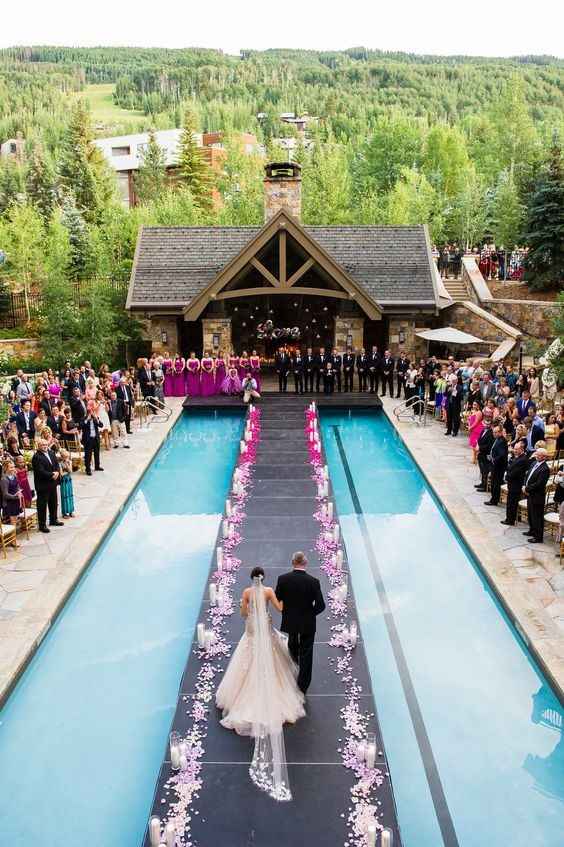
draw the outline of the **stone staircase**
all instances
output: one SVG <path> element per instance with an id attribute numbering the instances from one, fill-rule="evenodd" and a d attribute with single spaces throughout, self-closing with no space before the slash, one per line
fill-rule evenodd
<path id="1" fill-rule="evenodd" d="M 450 279 L 443 278 L 443 283 L 450 297 L 455 301 L 464 301 L 469 299 L 469 294 L 467 286 L 465 282 L 462 278 Z"/>

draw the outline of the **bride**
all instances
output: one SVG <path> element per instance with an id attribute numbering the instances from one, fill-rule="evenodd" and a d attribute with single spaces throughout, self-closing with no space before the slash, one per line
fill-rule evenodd
<path id="1" fill-rule="evenodd" d="M 273 627 L 268 608 L 271 603 L 280 612 L 284 606 L 277 598 L 272 588 L 263 585 L 264 573 L 262 568 L 256 567 L 251 571 L 252 587 L 245 589 L 241 601 L 241 614 L 246 620 L 245 632 L 236 648 L 216 693 L 216 706 L 223 711 L 222 726 L 255 739 L 254 755 L 249 770 L 252 781 L 276 800 L 291 800 L 283 738 L 283 723 L 294 723 L 305 715 L 304 696 L 296 685 L 297 669 L 288 651 L 287 638 Z"/>

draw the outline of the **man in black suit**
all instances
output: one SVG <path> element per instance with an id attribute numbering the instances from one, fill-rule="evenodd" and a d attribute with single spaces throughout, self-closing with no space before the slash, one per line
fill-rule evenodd
<path id="1" fill-rule="evenodd" d="M 304 357 L 304 374 L 305 392 L 313 392 L 314 377 L 315 371 L 315 358 L 313 354 L 312 348 L 308 348 L 305 356 Z"/>
<path id="2" fill-rule="evenodd" d="M 330 357 L 329 363 L 331 364 L 338 392 L 341 393 L 342 389 L 342 357 L 339 353 L 334 350 Z"/>
<path id="3" fill-rule="evenodd" d="M 73 421 L 80 427 L 85 419 L 87 412 L 86 404 L 85 403 L 81 396 L 80 388 L 77 386 L 73 389 L 73 393 L 69 403 L 72 415 Z"/>
<path id="4" fill-rule="evenodd" d="M 395 362 L 391 355 L 390 351 L 386 350 L 380 364 L 380 371 L 382 387 L 382 396 L 386 397 L 386 388 L 388 386 L 389 396 L 393 398 L 393 379 Z"/>
<path id="5" fill-rule="evenodd" d="M 459 431 L 461 414 L 461 406 L 463 391 L 462 379 L 455 374 L 451 374 L 448 379 L 446 391 L 447 405 L 447 427 L 444 435 L 457 436 Z"/>
<path id="6" fill-rule="evenodd" d="M 140 366 L 137 373 L 137 378 L 143 399 L 151 398 L 154 399 L 155 391 L 155 384 L 153 371 L 150 364 L 146 358 L 143 358 L 140 363 Z"/>
<path id="7" fill-rule="evenodd" d="M 34 421 L 37 416 L 36 413 L 31 410 L 31 404 L 29 400 L 25 400 L 22 405 L 22 409 L 15 417 L 16 425 L 20 439 L 26 434 L 29 439 L 33 439 L 35 434 L 34 429 Z"/>
<path id="8" fill-rule="evenodd" d="M 82 434 L 82 443 L 84 451 L 84 459 L 87 476 L 92 474 L 91 467 L 92 456 L 94 458 L 95 471 L 104 471 L 100 464 L 100 439 L 99 432 L 102 427 L 101 422 L 91 409 L 87 409 L 87 414 L 83 421 L 81 426 Z"/>
<path id="9" fill-rule="evenodd" d="M 368 357 L 368 372 L 370 388 L 370 393 L 378 393 L 381 358 L 377 346 L 373 346 L 371 352 Z"/>
<path id="10" fill-rule="evenodd" d="M 518 512 L 518 504 L 522 496 L 523 487 L 529 464 L 529 460 L 525 451 L 525 447 L 522 441 L 517 441 L 513 448 L 513 457 L 507 468 L 506 475 L 506 480 L 508 488 L 508 492 L 506 508 L 506 518 L 500 522 L 506 525 L 512 526 L 516 523 Z"/>
<path id="11" fill-rule="evenodd" d="M 404 396 L 405 398 L 405 376 L 410 364 L 409 360 L 405 355 L 403 351 L 401 351 L 396 364 L 396 373 L 397 391 L 396 398 L 399 399 L 403 388 Z"/>
<path id="12" fill-rule="evenodd" d="M 298 349 L 291 362 L 291 371 L 294 379 L 295 393 L 303 395 L 304 393 L 304 361 L 300 350 Z"/>
<path id="13" fill-rule="evenodd" d="M 355 357 L 350 348 L 349 347 L 343 357 L 344 389 L 345 392 L 349 391 L 353 392 L 353 386 L 355 363 Z"/>
<path id="14" fill-rule="evenodd" d="M 127 434 L 131 434 L 131 417 L 134 406 L 134 398 L 132 389 L 127 380 L 127 378 L 124 374 L 120 379 L 120 381 L 116 388 L 116 395 L 117 399 L 122 401 L 124 405 L 124 420 Z"/>
<path id="15" fill-rule="evenodd" d="M 63 522 L 59 521 L 57 517 L 57 486 L 60 480 L 60 470 L 58 461 L 54 452 L 48 448 L 48 443 L 43 439 L 38 439 L 37 449 L 32 458 L 32 467 L 34 475 L 34 486 L 37 496 L 37 514 L 39 531 L 46 533 L 51 532 L 47 526 L 47 509 L 49 513 L 49 525 L 54 526 L 64 526 Z"/>
<path id="16" fill-rule="evenodd" d="M 333 370 L 331 362 L 329 362 L 324 370 L 323 375 L 324 394 L 334 394 L 335 377 L 335 373 Z"/>
<path id="17" fill-rule="evenodd" d="M 326 352 L 325 348 L 321 346 L 319 353 L 314 356 L 314 360 L 316 368 L 315 373 L 316 392 L 320 392 L 320 385 L 322 378 L 324 381 L 324 376 L 327 365 L 330 358 L 330 354 Z"/>
<path id="18" fill-rule="evenodd" d="M 490 419 L 484 418 L 483 422 L 484 428 L 478 440 L 478 464 L 481 475 L 481 484 L 474 486 L 478 491 L 487 492 L 487 480 L 491 468 L 489 458 L 494 439 Z"/>
<path id="19" fill-rule="evenodd" d="M 498 505 L 500 499 L 501 487 L 507 467 L 508 457 L 508 447 L 502 426 L 496 425 L 493 429 L 494 440 L 489 457 L 491 465 L 491 493 L 490 500 L 485 502 L 485 505 Z"/>
<path id="20" fill-rule="evenodd" d="M 297 683 L 301 691 L 305 694 L 311 682 L 314 643 L 316 630 L 316 617 L 326 609 L 319 580 L 306 573 L 307 559 L 303 552 L 295 552 L 292 558 L 292 572 L 281 575 L 278 579 L 275 593 L 279 601 L 283 603 L 281 630 L 289 635 L 288 645 L 290 653 L 299 667 Z"/>
<path id="21" fill-rule="evenodd" d="M 544 448 L 540 448 L 535 451 L 534 460 L 531 464 L 525 480 L 525 493 L 527 497 L 527 502 L 529 530 L 523 534 L 529 536 L 529 543 L 542 543 L 544 531 L 544 516 L 546 488 L 550 475 L 550 470 L 546 461 L 548 452 Z"/>
<path id="22" fill-rule="evenodd" d="M 289 356 L 284 346 L 279 348 L 279 349 L 275 357 L 275 368 L 278 375 L 279 387 L 279 392 L 287 392 L 287 385 L 288 375 L 290 368 L 290 363 Z"/>
<path id="23" fill-rule="evenodd" d="M 360 354 L 357 355 L 357 363 L 356 361 L 359 383 L 359 391 L 362 392 L 366 391 L 369 363 L 364 347 L 362 348 Z"/>

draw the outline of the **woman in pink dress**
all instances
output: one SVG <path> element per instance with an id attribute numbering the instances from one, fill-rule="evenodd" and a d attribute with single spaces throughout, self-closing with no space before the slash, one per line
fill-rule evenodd
<path id="1" fill-rule="evenodd" d="M 228 365 L 228 369 L 235 368 L 238 372 L 239 358 L 234 353 L 233 349 L 232 349 L 227 363 Z"/>
<path id="2" fill-rule="evenodd" d="M 478 440 L 484 428 L 482 412 L 479 403 L 474 402 L 467 421 L 469 436 L 469 445 L 473 452 L 472 464 L 477 463 L 478 445 Z"/>
<path id="3" fill-rule="evenodd" d="M 53 377 L 49 376 L 48 383 L 48 388 L 50 397 L 53 401 L 59 399 L 61 392 L 61 388 L 58 377 Z"/>
<path id="4" fill-rule="evenodd" d="M 185 386 L 185 359 L 177 353 L 173 363 L 173 377 L 172 381 L 173 389 L 173 396 L 180 397 L 180 396 L 184 397 L 186 395 Z"/>
<path id="5" fill-rule="evenodd" d="M 204 397 L 208 397 L 214 395 L 216 390 L 215 385 L 215 368 L 214 361 L 209 350 L 204 353 L 205 354 L 201 361 L 201 395 Z"/>
<path id="6" fill-rule="evenodd" d="M 238 372 L 236 367 L 230 367 L 221 387 L 221 393 L 227 395 L 237 395 L 241 393 L 241 382 L 239 378 Z"/>
<path id="7" fill-rule="evenodd" d="M 217 356 L 215 360 L 215 392 L 216 394 L 221 392 L 221 387 L 226 375 L 226 363 L 224 355 L 222 350 L 219 350 Z"/>
<path id="8" fill-rule="evenodd" d="M 260 356 L 258 356 L 257 351 L 253 350 L 249 360 L 249 363 L 252 376 L 256 381 L 257 385 L 257 390 L 260 394 L 260 367 L 261 363 Z"/>
<path id="9" fill-rule="evenodd" d="M 191 351 L 188 359 L 186 362 L 186 394 L 192 397 L 200 396 L 201 392 L 200 375 L 200 362 L 196 357 L 194 351 Z"/>
<path id="10" fill-rule="evenodd" d="M 247 351 L 243 351 L 238 364 L 238 371 L 241 382 L 245 377 L 250 368 L 249 360 L 248 356 Z"/>
<path id="11" fill-rule="evenodd" d="M 168 352 L 165 352 L 162 363 L 162 368 L 164 375 L 164 384 L 163 386 L 164 396 L 174 396 L 174 385 L 173 362 Z"/>

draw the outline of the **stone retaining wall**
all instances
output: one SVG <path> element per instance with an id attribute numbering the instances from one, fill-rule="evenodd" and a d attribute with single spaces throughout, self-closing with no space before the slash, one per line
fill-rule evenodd
<path id="1" fill-rule="evenodd" d="M 546 343 L 554 338 L 554 332 L 552 328 L 552 321 L 556 317 L 559 308 L 558 304 L 548 303 L 544 301 L 526 301 L 493 299 L 480 305 L 498 317 L 507 321 L 527 335 L 532 336 L 541 342 Z"/>
<path id="2" fill-rule="evenodd" d="M 17 338 L 13 339 L 0 339 L 0 356 L 7 356 L 18 359 L 40 358 L 40 341 L 36 338 Z"/>

